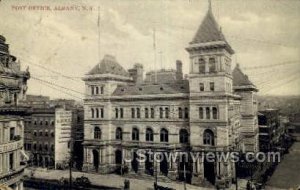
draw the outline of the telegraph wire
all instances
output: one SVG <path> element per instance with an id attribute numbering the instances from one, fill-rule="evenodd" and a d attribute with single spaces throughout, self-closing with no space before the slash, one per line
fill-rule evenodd
<path id="1" fill-rule="evenodd" d="M 45 84 L 41 84 L 55 90 L 70 96 L 74 98 L 76 98 L 80 100 L 84 100 L 83 99 L 74 95 L 67 92 L 54 87 L 50 85 Z M 41 83 L 43 83 L 39 80 L 36 80 Z"/>
<path id="2" fill-rule="evenodd" d="M 37 78 L 38 77 L 31 76 L 32 79 L 45 83 L 50 85 L 65 89 L 66 90 L 68 90 L 74 92 L 78 94 L 84 95 L 88 95 L 83 93 L 69 88 L 55 84 L 51 82 L 41 79 Z"/>
<path id="3" fill-rule="evenodd" d="M 272 67 L 279 66 L 293 64 L 299 64 L 300 66 L 299 62 L 300 64 L 300 60 L 296 60 L 292 61 L 288 61 L 275 64 L 272 64 L 260 66 L 246 67 L 241 68 L 244 70 L 248 70 L 263 69 Z"/>

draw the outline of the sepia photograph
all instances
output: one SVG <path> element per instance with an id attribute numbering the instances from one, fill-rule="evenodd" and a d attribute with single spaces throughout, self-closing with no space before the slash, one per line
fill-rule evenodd
<path id="1" fill-rule="evenodd" d="M 0 0 L 0 190 L 196 190 L 300 190 L 300 98 L 300 0 Z"/>

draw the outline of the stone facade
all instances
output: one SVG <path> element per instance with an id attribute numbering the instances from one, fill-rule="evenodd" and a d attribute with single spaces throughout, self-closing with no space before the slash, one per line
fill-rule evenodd
<path id="1" fill-rule="evenodd" d="M 26 107 L 24 107 L 19 104 L 19 100 L 23 99 L 27 89 L 27 81 L 30 76 L 28 70 L 24 72 L 20 70 L 20 62 L 16 62 L 17 58 L 9 53 L 9 44 L 6 44 L 6 39 L 0 35 L 0 184 L 18 190 L 23 189 L 23 185 L 22 181 L 24 169 L 26 166 L 26 162 L 28 158 L 23 149 L 24 127 L 23 117 L 25 114 Z"/>
<path id="2" fill-rule="evenodd" d="M 83 170 L 90 172 L 107 173 L 115 172 L 143 176 L 156 175 L 160 178 L 179 180 L 185 179 L 191 183 L 199 185 L 208 181 L 217 185 L 223 183 L 228 187 L 235 176 L 235 165 L 230 161 L 215 161 L 210 163 L 206 161 L 207 153 L 227 152 L 240 149 L 243 145 L 239 131 L 243 131 L 241 108 L 248 99 L 236 93 L 233 87 L 235 77 L 231 67 L 231 56 L 234 52 L 224 37 L 217 24 L 210 8 L 192 41 L 186 49 L 190 56 L 189 73 L 188 78 L 183 78 L 181 61 L 176 62 L 176 70 L 164 70 L 148 72 L 144 81 L 143 78 L 143 67 L 139 64 L 127 72 L 117 61 L 113 56 L 106 55 L 101 62 L 94 67 L 83 79 L 86 85 L 86 96 L 84 102 L 85 121 L 84 126 L 84 165 Z M 127 157 L 134 158 L 140 156 L 136 150 L 159 152 L 164 152 L 168 154 L 183 153 L 203 153 L 195 160 L 188 154 L 186 163 L 176 158 L 170 162 L 165 161 L 159 162 L 150 162 L 151 156 L 146 155 L 146 162 L 125 161 Z"/>

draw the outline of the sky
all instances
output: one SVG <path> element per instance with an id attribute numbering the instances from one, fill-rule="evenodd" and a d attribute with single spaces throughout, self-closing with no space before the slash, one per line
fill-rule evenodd
<path id="1" fill-rule="evenodd" d="M 29 67 L 32 77 L 28 83 L 28 94 L 45 95 L 55 98 L 84 98 L 84 83 L 81 78 L 100 61 L 105 54 L 113 55 L 125 69 L 129 69 L 136 63 L 143 63 L 145 72 L 155 69 L 175 69 L 175 60 L 182 60 L 184 73 L 189 74 L 189 56 L 185 49 L 195 34 L 208 9 L 208 0 L 88 0 L 83 1 L 77 0 L 42 0 L 0 0 L 0 34 L 4 35 L 10 45 L 10 53 L 16 56 L 21 63 L 23 69 Z M 235 51 L 232 60 L 232 69 L 238 62 L 244 72 L 259 89 L 259 94 L 266 95 L 300 95 L 300 50 L 300 31 L 300 0 L 212 0 L 212 10 L 227 40 Z M 153 37 L 154 29 L 156 38 L 156 49 L 157 63 L 154 62 Z M 51 10 L 33 10 L 33 6 L 49 6 Z M 60 9 L 74 7 L 74 10 L 62 10 Z M 98 29 L 98 14 L 100 16 Z"/>

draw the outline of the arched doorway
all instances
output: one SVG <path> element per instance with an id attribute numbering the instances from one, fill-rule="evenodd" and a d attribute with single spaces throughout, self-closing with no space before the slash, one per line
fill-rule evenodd
<path id="1" fill-rule="evenodd" d="M 205 157 L 204 162 L 204 176 L 208 181 L 214 185 L 215 181 L 215 162 L 210 161 L 212 160 L 207 160 Z"/>
<path id="2" fill-rule="evenodd" d="M 169 166 L 167 158 L 165 154 L 167 154 L 166 152 L 162 152 L 161 154 L 162 158 L 162 160 L 160 164 L 160 170 L 163 175 L 167 176 L 168 174 L 168 168 L 169 170 L 168 164 Z"/>
<path id="3" fill-rule="evenodd" d="M 116 150 L 115 153 L 115 158 L 116 168 L 116 172 L 117 174 L 121 174 L 121 176 L 123 172 L 122 169 L 122 159 L 123 161 L 122 155 L 122 151 L 120 150 Z"/>
<path id="4" fill-rule="evenodd" d="M 136 152 L 133 152 L 133 158 L 131 163 L 132 169 L 136 174 L 138 171 L 138 167 L 139 165 L 138 160 L 138 156 Z"/>
<path id="5" fill-rule="evenodd" d="M 93 152 L 93 165 L 96 171 L 97 172 L 98 172 L 99 166 L 99 152 L 98 151 L 94 149 L 92 152 Z"/>
<path id="6" fill-rule="evenodd" d="M 152 175 L 154 174 L 153 159 L 153 155 L 152 155 L 147 152 L 146 154 L 145 169 L 147 174 Z"/>

